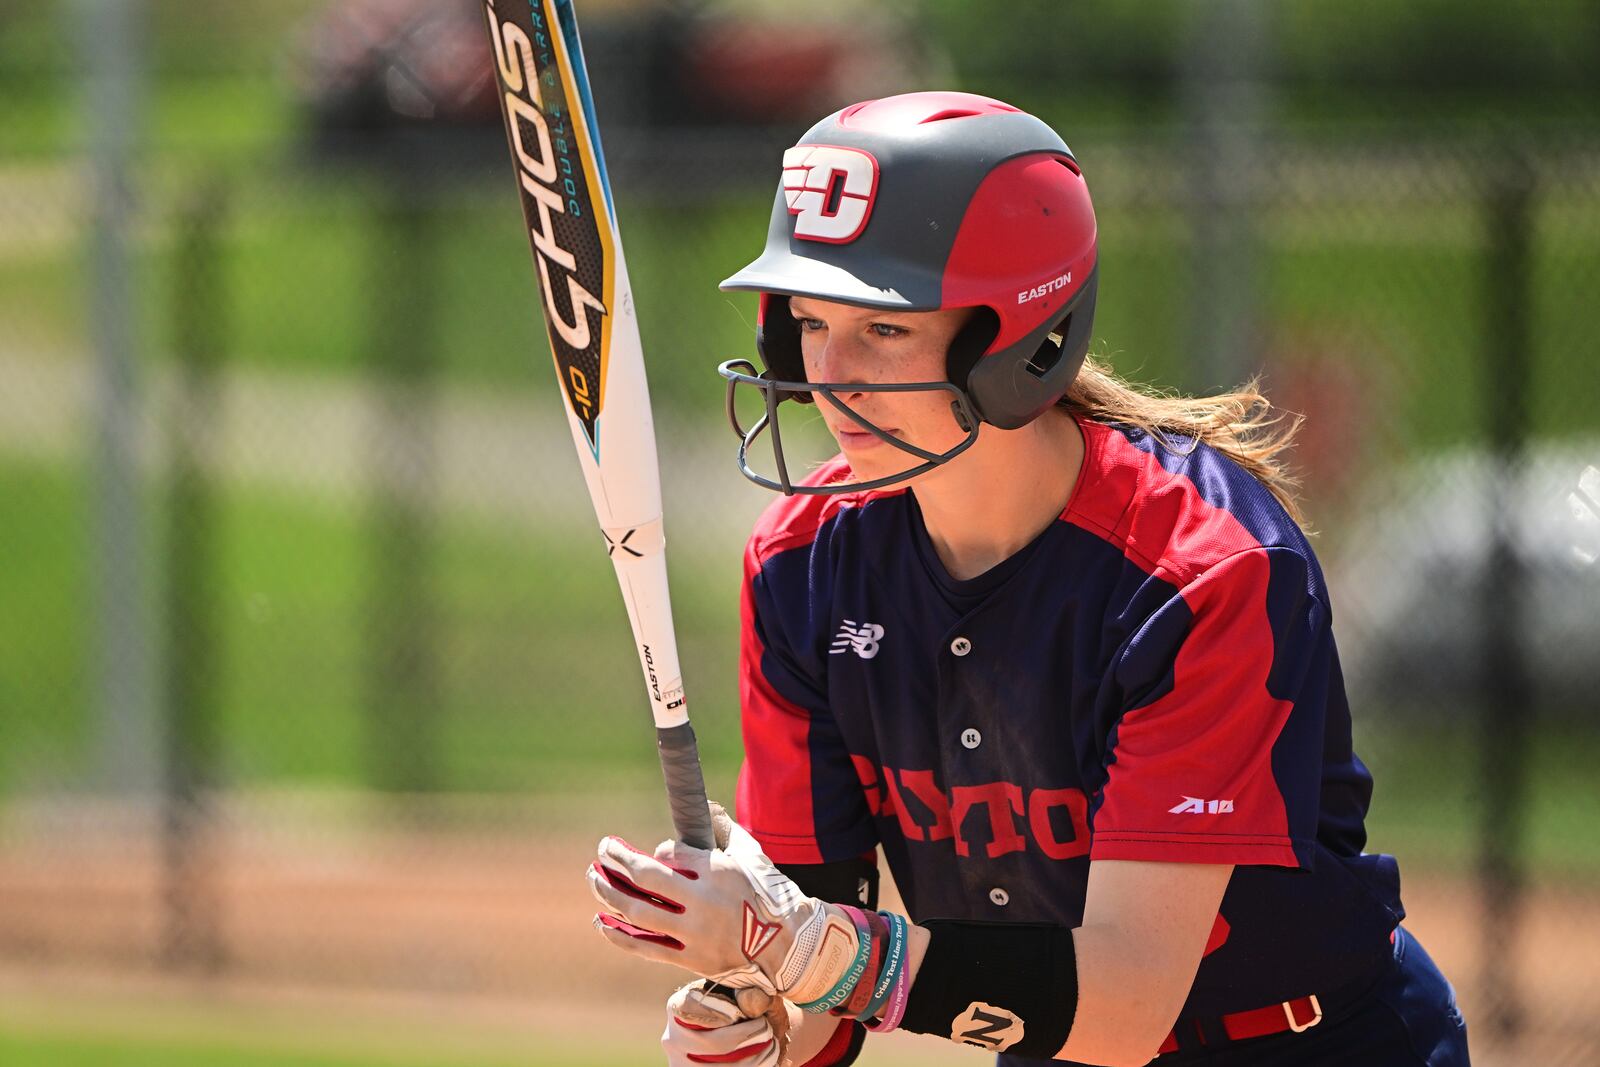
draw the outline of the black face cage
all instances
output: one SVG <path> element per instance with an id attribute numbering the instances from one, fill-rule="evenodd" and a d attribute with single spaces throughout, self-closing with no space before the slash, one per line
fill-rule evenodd
<path id="1" fill-rule="evenodd" d="M 827 495 L 876 489 L 906 481 L 941 465 L 968 449 L 977 439 L 980 421 L 966 392 L 949 381 L 898 383 L 822 383 L 776 380 L 761 372 L 747 359 L 733 359 L 720 364 L 717 371 L 727 380 L 726 411 L 732 428 L 741 441 L 738 458 L 740 472 L 752 482 L 787 495 Z M 819 396 L 859 426 L 891 446 L 923 461 L 920 465 L 898 473 L 863 482 L 848 482 L 816 486 L 796 485 L 789 476 L 778 416 L 778 405 L 785 399 L 815 398 Z M 944 453 L 934 453 L 894 437 L 837 398 L 835 390 L 854 392 L 895 392 L 940 391 L 951 394 L 952 415 L 967 437 Z M 742 385 L 753 386 L 763 394 L 766 410 L 749 430 L 742 427 L 735 409 L 736 390 Z M 778 478 L 777 482 L 751 469 L 748 459 L 749 447 L 763 432 L 770 429 Z"/>

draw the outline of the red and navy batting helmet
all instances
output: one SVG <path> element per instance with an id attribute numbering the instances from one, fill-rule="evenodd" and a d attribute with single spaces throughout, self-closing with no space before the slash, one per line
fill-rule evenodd
<path id="1" fill-rule="evenodd" d="M 822 120 L 786 152 L 765 249 L 759 258 L 721 284 L 721 289 L 760 293 L 757 345 L 766 373 L 741 374 L 736 360 L 720 368 L 733 389 L 743 382 L 764 389 L 773 426 L 777 399 L 821 396 L 842 408 L 827 384 L 806 382 L 797 327 L 787 310 L 788 297 L 803 296 L 864 306 L 916 311 L 969 307 L 977 311 L 948 349 L 945 382 L 914 384 L 952 391 L 955 416 L 970 436 L 947 454 L 934 455 L 879 433 L 885 440 L 924 459 L 922 466 L 872 485 L 909 478 L 971 446 L 979 420 L 1007 430 L 1027 424 L 1057 402 L 1080 370 L 1090 339 L 1097 283 L 1096 223 L 1081 169 L 1064 141 L 1041 120 L 1001 101 L 965 93 L 924 91 L 854 104 Z M 755 481 L 788 492 L 809 491 L 788 482 L 778 441 L 780 482 L 774 483 L 741 466 Z M 849 389 L 906 388 L 853 385 Z"/>

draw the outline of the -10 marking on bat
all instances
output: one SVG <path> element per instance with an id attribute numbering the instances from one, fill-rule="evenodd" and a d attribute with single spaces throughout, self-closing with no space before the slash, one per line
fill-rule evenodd
<path id="1" fill-rule="evenodd" d="M 567 371 L 569 394 L 573 399 L 574 406 L 582 409 L 581 414 L 586 418 L 593 418 L 593 405 L 589 388 L 587 376 L 577 366 L 568 366 Z"/>

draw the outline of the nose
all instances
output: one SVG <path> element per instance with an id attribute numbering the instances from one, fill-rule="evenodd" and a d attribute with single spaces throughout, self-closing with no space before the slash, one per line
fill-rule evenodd
<path id="1" fill-rule="evenodd" d="M 812 381 L 842 385 L 866 384 L 870 365 L 864 345 L 844 331 L 829 331 L 816 354 L 816 366 Z M 841 400 L 862 395 L 859 390 L 838 389 L 834 392 Z"/>

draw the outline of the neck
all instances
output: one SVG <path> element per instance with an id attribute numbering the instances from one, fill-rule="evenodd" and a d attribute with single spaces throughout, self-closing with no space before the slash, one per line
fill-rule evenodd
<path id="1" fill-rule="evenodd" d="M 1053 410 L 1018 430 L 1006 431 L 985 426 L 979 441 L 962 457 L 917 479 L 913 488 L 933 546 L 949 574 L 960 581 L 978 576 L 1022 549 L 1048 527 L 1065 508 L 1082 466 L 1085 443 L 1076 422 L 1064 412 Z"/>

